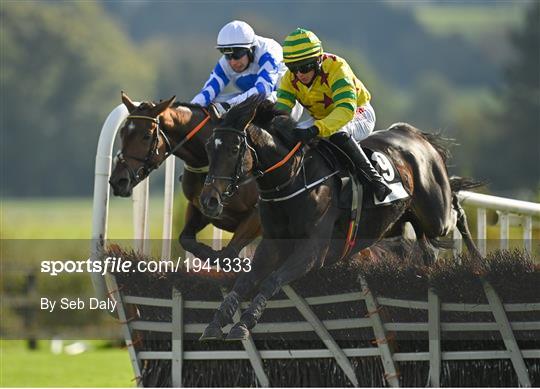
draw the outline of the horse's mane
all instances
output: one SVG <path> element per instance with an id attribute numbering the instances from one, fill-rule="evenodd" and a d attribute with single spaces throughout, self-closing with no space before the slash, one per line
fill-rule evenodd
<path id="1" fill-rule="evenodd" d="M 298 124 L 291 118 L 289 113 L 275 108 L 275 103 L 265 99 L 260 95 L 253 95 L 241 103 L 233 107 L 226 115 L 223 120 L 222 125 L 226 127 L 229 126 L 240 130 L 245 124 L 246 120 L 250 118 L 254 114 L 251 120 L 248 128 L 255 130 L 259 129 L 259 131 L 253 131 L 252 134 L 258 139 L 253 139 L 263 144 L 268 142 L 260 129 L 263 129 L 269 134 L 278 138 L 287 148 L 297 143 L 294 138 L 292 129 Z"/>
<path id="2" fill-rule="evenodd" d="M 203 109 L 204 107 L 198 104 L 193 103 L 181 102 L 176 102 L 171 106 L 174 108 L 183 107 L 191 109 Z"/>
<path id="3" fill-rule="evenodd" d="M 253 124 L 266 130 L 273 135 L 279 138 L 287 146 L 293 145 L 297 142 L 293 135 L 293 129 L 297 126 L 297 122 L 292 118 L 288 112 L 281 110 L 275 108 L 275 103 L 268 100 L 264 100 L 259 105 L 252 123 Z"/>

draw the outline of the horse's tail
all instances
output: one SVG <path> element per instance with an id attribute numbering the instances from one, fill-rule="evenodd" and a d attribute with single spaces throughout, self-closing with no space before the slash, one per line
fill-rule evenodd
<path id="1" fill-rule="evenodd" d="M 477 188 L 486 185 L 486 182 L 478 181 L 471 178 L 467 178 L 456 176 L 452 176 L 450 179 L 451 192 L 456 193 L 463 190 L 469 190 Z"/>
<path id="2" fill-rule="evenodd" d="M 458 144 L 451 138 L 442 137 L 441 133 L 429 133 L 420 131 L 422 137 L 428 141 L 432 145 L 442 158 L 445 163 L 452 157 L 452 154 L 450 148 Z"/>
<path id="3" fill-rule="evenodd" d="M 440 132 L 436 133 L 430 133 L 422 131 L 415 127 L 407 123 L 403 122 L 399 122 L 391 125 L 387 130 L 396 130 L 407 131 L 416 134 L 426 140 L 438 153 L 446 164 L 446 161 L 450 159 L 452 155 L 450 149 L 457 144 L 454 139 L 443 137 Z"/>

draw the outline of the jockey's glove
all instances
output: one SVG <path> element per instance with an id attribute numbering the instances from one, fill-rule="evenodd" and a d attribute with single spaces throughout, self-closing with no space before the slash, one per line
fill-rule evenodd
<path id="1" fill-rule="evenodd" d="M 211 103 L 209 107 L 209 112 L 211 116 L 214 120 L 218 120 L 222 118 L 225 113 L 230 109 L 230 104 L 226 103 L 227 102 L 219 103 L 215 102 L 217 103 Z"/>
<path id="2" fill-rule="evenodd" d="M 295 136 L 297 140 L 305 143 L 314 138 L 319 134 L 319 130 L 317 126 L 314 125 L 308 128 L 295 128 L 293 131 Z"/>

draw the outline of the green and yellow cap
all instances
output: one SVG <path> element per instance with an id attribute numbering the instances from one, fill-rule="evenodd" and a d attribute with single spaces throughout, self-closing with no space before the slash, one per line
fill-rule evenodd
<path id="1" fill-rule="evenodd" d="M 300 28 L 298 28 L 287 36 L 283 44 L 283 55 L 284 63 L 296 62 L 311 58 L 315 58 L 319 56 L 323 53 L 322 45 L 320 39 L 312 32 L 308 30 Z"/>

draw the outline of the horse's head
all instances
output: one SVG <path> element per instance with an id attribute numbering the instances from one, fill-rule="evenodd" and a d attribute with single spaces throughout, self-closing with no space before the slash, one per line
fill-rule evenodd
<path id="1" fill-rule="evenodd" d="M 112 187 L 115 196 L 129 197 L 134 187 L 143 180 L 166 159 L 169 145 L 160 123 L 160 115 L 174 103 L 175 95 L 170 99 L 156 104 L 144 102 L 137 107 L 127 95 L 122 92 L 122 101 L 128 110 L 129 114 L 120 130 L 121 148 L 116 156 L 112 173 L 109 182 Z"/>
<path id="2" fill-rule="evenodd" d="M 251 147 L 248 141 L 249 136 L 246 130 L 254 116 L 261 98 L 256 94 L 230 110 L 220 125 L 214 129 L 213 135 L 209 139 L 206 145 L 206 149 L 209 160 L 209 171 L 200 198 L 203 213 L 212 218 L 218 218 L 223 208 L 223 201 L 234 195 L 239 186 L 253 169 L 253 156 L 250 151 Z"/>

